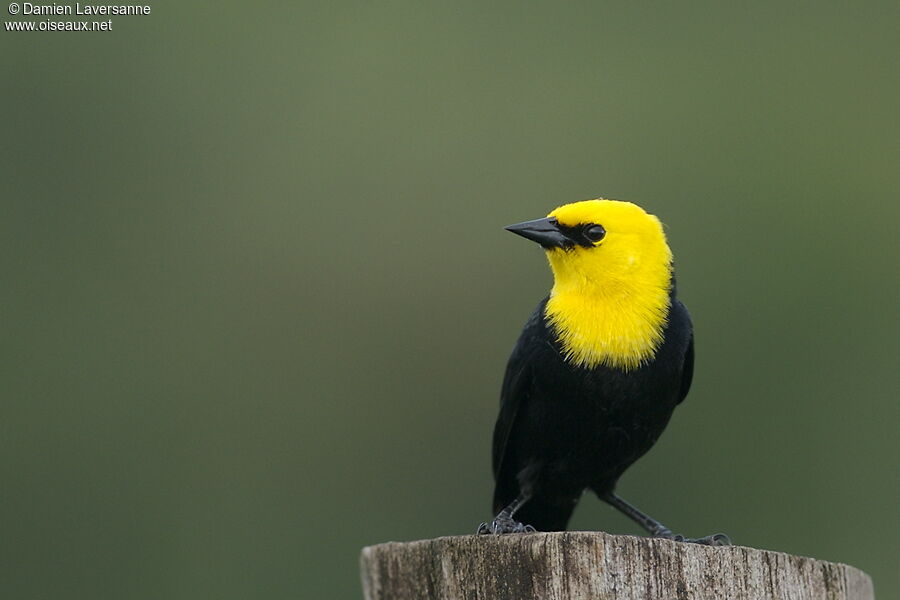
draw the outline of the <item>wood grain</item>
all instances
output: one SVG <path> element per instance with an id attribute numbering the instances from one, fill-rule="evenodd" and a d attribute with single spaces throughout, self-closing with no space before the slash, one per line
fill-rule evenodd
<path id="1" fill-rule="evenodd" d="M 364 548 L 361 555 L 361 572 L 365 600 L 439 599 L 444 600 L 604 599 L 629 600 L 874 600 L 873 587 L 869 576 L 852 566 L 739 546 L 716 548 L 665 540 L 590 532 L 547 533 L 448 537 L 405 543 L 392 542 Z"/>

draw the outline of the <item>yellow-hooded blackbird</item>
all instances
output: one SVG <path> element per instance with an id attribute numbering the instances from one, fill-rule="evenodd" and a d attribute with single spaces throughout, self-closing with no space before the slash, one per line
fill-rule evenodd
<path id="1" fill-rule="evenodd" d="M 694 363 L 693 330 L 688 312 L 676 296 L 671 253 L 659 220 L 633 203 L 608 200 L 589 200 L 560 206 L 545 218 L 509 226 L 507 230 L 540 244 L 545 249 L 554 278 L 553 288 L 527 322 L 509 360 L 501 392 L 501 406 L 493 437 L 494 521 L 480 525 L 479 533 L 504 533 L 564 530 L 582 493 L 588 488 L 655 536 L 720 546 L 731 543 L 722 533 L 688 541 L 614 494 L 615 482 L 630 465 L 650 449 L 665 428 L 676 405 L 683 401 L 690 387 Z"/>

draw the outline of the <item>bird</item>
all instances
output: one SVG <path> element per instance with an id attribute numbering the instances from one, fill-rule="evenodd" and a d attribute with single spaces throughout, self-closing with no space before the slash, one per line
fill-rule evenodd
<path id="1" fill-rule="evenodd" d="M 502 384 L 500 410 L 493 433 L 492 462 L 494 480 L 493 521 L 480 524 L 476 533 L 493 534 L 564 531 L 582 494 L 588 490 L 641 526 L 650 536 L 714 546 L 731 545 L 729 537 L 721 533 L 690 539 L 673 531 L 616 494 L 615 487 L 622 473 L 653 446 L 691 387 L 694 365 L 694 336 L 690 315 L 676 294 L 672 254 L 660 220 L 632 202 L 595 198 L 556 207 L 547 217 L 508 226 L 506 230 L 539 244 L 545 251 L 554 280 L 550 294 L 541 301 L 525 325 L 509 359 Z"/>

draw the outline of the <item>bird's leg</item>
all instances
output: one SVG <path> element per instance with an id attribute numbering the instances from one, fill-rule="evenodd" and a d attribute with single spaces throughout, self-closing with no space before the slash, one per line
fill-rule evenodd
<path id="1" fill-rule="evenodd" d="M 530 496 L 523 493 L 507 506 L 501 510 L 491 523 L 481 523 L 476 532 L 478 534 L 496 534 L 519 533 L 528 533 L 536 531 L 534 527 L 530 525 L 526 525 L 513 519 L 514 514 L 529 500 Z"/>
<path id="2" fill-rule="evenodd" d="M 686 538 L 682 535 L 676 534 L 659 522 L 630 504 L 612 492 L 601 494 L 600 498 L 627 516 L 641 526 L 653 537 L 658 537 L 673 540 L 715 546 L 727 546 L 732 544 L 727 535 L 720 533 L 700 538 Z"/>

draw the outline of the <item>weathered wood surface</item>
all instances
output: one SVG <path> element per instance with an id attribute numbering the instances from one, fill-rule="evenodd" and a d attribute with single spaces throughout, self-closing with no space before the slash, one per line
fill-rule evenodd
<path id="1" fill-rule="evenodd" d="M 392 542 L 362 549 L 361 570 L 365 600 L 439 599 L 444 600 L 577 600 L 581 599 L 602 600 L 873 600 L 872 580 L 863 572 L 851 566 L 781 553 L 737 546 L 716 548 L 665 540 L 591 532 L 548 533 L 449 537 L 405 543 Z"/>

